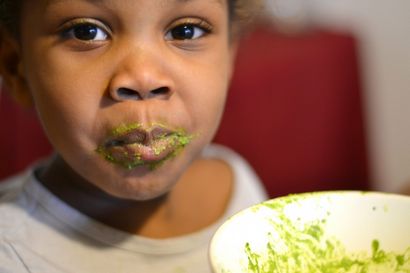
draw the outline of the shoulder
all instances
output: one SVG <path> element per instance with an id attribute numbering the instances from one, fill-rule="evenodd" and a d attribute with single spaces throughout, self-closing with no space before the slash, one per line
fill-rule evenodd
<path id="1" fill-rule="evenodd" d="M 206 158 L 214 158 L 222 160 L 230 167 L 233 174 L 234 184 L 234 191 L 233 198 L 247 202 L 251 205 L 255 203 L 262 202 L 268 198 L 266 191 L 261 180 L 248 162 L 239 154 L 227 147 L 217 144 L 211 144 L 205 148 L 202 155 Z"/>
<path id="2" fill-rule="evenodd" d="M 2 202 L 6 200 L 8 200 L 13 196 L 15 196 L 19 194 L 27 180 L 27 177 L 30 175 L 28 171 L 24 171 L 24 172 L 17 174 L 2 181 L 0 181 L 0 202 Z"/>
<path id="3" fill-rule="evenodd" d="M 10 232 L 13 233 L 21 228 L 22 223 L 26 222 L 28 211 L 34 207 L 32 205 L 36 203 L 26 192 L 25 187 L 33 179 L 32 170 L 30 169 L 0 182 L 0 213 L 1 217 L 0 224 L 0 235 L 5 235 Z M 16 227 L 20 227 L 17 230 Z"/>
<path id="4" fill-rule="evenodd" d="M 8 241 L 3 238 L 0 238 L 0 272 L 11 272 L 20 273 L 27 272 L 28 270 L 24 263 L 18 250 L 17 250 L 15 245 Z"/>
<path id="5" fill-rule="evenodd" d="M 247 173 L 251 173 L 256 175 L 253 169 L 247 161 L 239 154 L 233 150 L 225 146 L 218 144 L 210 144 L 202 151 L 202 156 L 206 158 L 214 158 L 219 159 L 224 161 L 232 167 L 234 171 L 243 171 Z"/>
<path id="6" fill-rule="evenodd" d="M 262 183 L 254 170 L 248 162 L 239 154 L 228 147 L 217 144 L 211 144 L 204 149 L 203 154 L 204 158 L 214 158 L 219 159 L 223 161 L 230 166 L 234 175 L 234 179 L 238 182 L 250 184 L 262 185 Z"/>

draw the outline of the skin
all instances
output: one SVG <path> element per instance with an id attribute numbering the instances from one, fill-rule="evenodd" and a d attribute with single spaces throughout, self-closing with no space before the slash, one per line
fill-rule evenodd
<path id="1" fill-rule="evenodd" d="M 8 87 L 21 101 L 33 101 L 46 132 L 57 153 L 56 157 L 43 169 L 36 173 L 43 184 L 59 197 L 82 212 L 107 224 L 133 233 L 159 238 L 174 236 L 194 231 L 210 224 L 220 217 L 230 197 L 232 178 L 231 169 L 221 161 L 198 158 L 199 153 L 214 135 L 222 114 L 231 73 L 235 50 L 235 42 L 230 38 L 227 5 L 226 1 L 210 0 L 172 1 L 154 0 L 91 1 L 83 0 L 65 0 L 55 1 L 37 0 L 23 3 L 20 42 L 4 33 L 0 52 L 1 62 L 1 72 Z M 179 154 L 153 170 L 145 165 L 128 170 L 106 160 L 95 151 L 107 137 L 108 133 L 122 124 L 134 124 L 148 126 L 155 123 L 164 124 L 171 130 L 183 129 L 187 134 L 196 136 Z M 84 41 L 75 37 L 73 27 L 81 24 L 98 26 L 98 39 Z M 170 35 L 170 31 L 181 24 L 196 24 L 195 31 L 198 37 L 194 39 L 179 40 Z M 117 92 L 121 87 L 132 91 L 130 96 L 123 96 Z"/>

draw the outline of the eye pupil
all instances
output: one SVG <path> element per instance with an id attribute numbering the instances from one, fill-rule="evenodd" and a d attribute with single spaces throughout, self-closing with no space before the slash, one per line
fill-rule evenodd
<path id="1" fill-rule="evenodd" d="M 185 25 L 183 26 L 179 26 L 173 29 L 172 30 L 171 32 L 174 39 L 184 40 L 185 39 L 191 39 L 194 37 L 195 31 L 194 26 L 190 25 Z"/>
<path id="2" fill-rule="evenodd" d="M 98 30 L 96 26 L 90 25 L 82 25 L 75 27 L 74 32 L 75 39 L 76 38 L 80 40 L 93 40 L 97 35 Z"/>

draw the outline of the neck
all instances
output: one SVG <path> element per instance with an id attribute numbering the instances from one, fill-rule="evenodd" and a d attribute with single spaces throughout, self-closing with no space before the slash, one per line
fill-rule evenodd
<path id="1" fill-rule="evenodd" d="M 111 196 L 87 181 L 71 169 L 61 157 L 57 156 L 48 166 L 38 172 L 39 180 L 57 197 L 84 214 L 107 225 L 129 233 L 154 238 L 165 238 L 177 236 L 193 232 L 211 224 L 223 214 L 231 189 L 231 174 L 229 168 L 225 177 L 207 177 L 204 173 L 222 173 L 213 166 L 208 166 L 209 162 L 200 161 L 193 163 L 173 189 L 168 193 L 155 199 L 143 201 L 126 200 Z M 217 185 L 213 188 L 209 181 L 215 181 Z"/>
<path id="2" fill-rule="evenodd" d="M 139 234 L 145 223 L 151 219 L 159 216 L 166 207 L 169 202 L 169 194 L 164 195 L 154 199 L 145 201 L 137 201 L 118 198 L 108 194 L 84 179 L 71 169 L 61 157 L 57 155 L 46 167 L 38 172 L 38 178 L 46 188 L 59 198 L 82 213 L 103 223 L 130 233 Z"/>

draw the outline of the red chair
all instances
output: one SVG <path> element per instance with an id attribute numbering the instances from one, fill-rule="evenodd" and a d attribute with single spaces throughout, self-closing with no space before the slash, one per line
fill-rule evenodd
<path id="1" fill-rule="evenodd" d="M 0 179 L 4 178 L 22 170 L 34 161 L 49 154 L 51 151 L 51 146 L 45 136 L 40 125 L 33 109 L 23 109 L 12 100 L 5 91 L 0 91 L 0 131 Z"/>
<path id="2" fill-rule="evenodd" d="M 367 190 L 370 184 L 367 163 L 367 155 L 364 129 L 360 77 L 355 39 L 348 34 L 317 31 L 294 37 L 277 34 L 271 28 L 264 26 L 258 28 L 245 39 L 239 48 L 237 64 L 222 123 L 215 141 L 231 147 L 248 159 L 264 182 L 271 197 L 300 192 L 326 190 Z"/>

